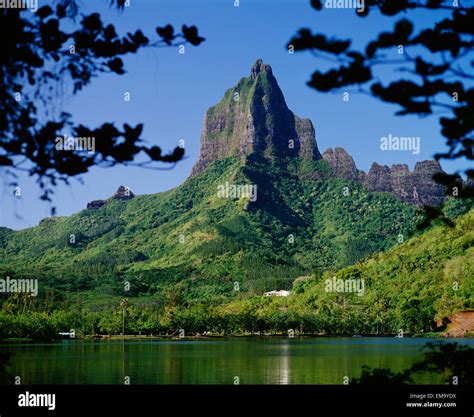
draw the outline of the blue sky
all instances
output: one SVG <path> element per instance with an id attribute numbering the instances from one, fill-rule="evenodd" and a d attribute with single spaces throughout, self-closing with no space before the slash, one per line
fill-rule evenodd
<path id="1" fill-rule="evenodd" d="M 107 169 L 95 168 L 83 177 L 83 185 L 73 179 L 70 186 L 59 186 L 53 199 L 59 215 L 69 215 L 84 209 L 88 201 L 111 196 L 120 184 L 130 187 L 135 194 L 150 194 L 170 189 L 180 184 L 187 178 L 198 155 L 199 137 L 205 111 L 220 100 L 226 89 L 231 88 L 242 76 L 247 76 L 257 57 L 271 65 L 290 109 L 301 117 L 309 117 L 315 126 L 318 145 L 321 152 L 329 147 L 342 146 L 352 155 L 359 169 L 368 170 L 373 161 L 384 164 L 407 163 L 411 169 L 418 160 L 430 159 L 435 152 L 445 150 L 444 139 L 440 134 L 437 118 L 398 117 L 394 115 L 397 108 L 362 95 L 351 95 L 349 102 L 343 102 L 341 95 L 319 93 L 305 85 L 312 72 L 322 64 L 308 53 L 289 54 L 285 46 L 299 28 L 308 27 L 316 31 L 343 38 L 351 38 L 355 47 L 364 45 L 369 38 L 392 27 L 394 20 L 375 14 L 364 19 L 358 18 L 352 10 L 326 10 L 318 13 L 311 8 L 309 0 L 240 0 L 240 7 L 234 7 L 234 0 L 131 0 L 131 5 L 121 12 L 109 7 L 107 1 L 82 2 L 82 12 L 100 11 L 103 21 L 116 25 L 118 33 L 140 29 L 153 40 L 156 27 L 171 23 L 178 29 L 183 24 L 195 24 L 206 41 L 198 47 L 187 46 L 185 55 L 180 55 L 177 49 L 163 48 L 149 48 L 125 59 L 126 76 L 103 74 L 94 79 L 91 84 L 75 96 L 67 95 L 53 105 L 56 110 L 65 110 L 73 114 L 75 121 L 94 127 L 108 121 L 131 124 L 144 123 L 143 138 L 165 150 L 173 149 L 181 138 L 185 140 L 187 160 L 180 162 L 173 171 L 157 171 L 118 167 Z M 39 200 L 40 191 L 33 179 L 20 176 L 21 198 L 11 197 L 11 190 L 0 184 L 0 225 L 18 229 L 36 225 L 41 219 L 50 215 L 51 206 Z M 417 155 L 407 152 L 380 151 L 380 138 L 389 134 L 396 136 L 420 136 L 421 152 Z M 465 168 L 466 162 L 441 162 L 447 171 Z M 434 18 L 432 14 L 419 14 L 420 21 L 428 22 Z M 131 101 L 125 102 L 122 95 L 130 91 Z"/>

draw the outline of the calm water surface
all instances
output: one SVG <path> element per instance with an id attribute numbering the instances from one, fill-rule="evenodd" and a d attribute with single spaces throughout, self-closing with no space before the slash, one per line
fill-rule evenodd
<path id="1" fill-rule="evenodd" d="M 393 371 L 402 371 L 423 357 L 420 348 L 433 339 L 411 338 L 295 338 L 291 339 L 263 338 L 217 338 L 200 340 L 110 340 L 90 341 L 68 340 L 51 343 L 12 343 L 0 345 L 0 352 L 13 352 L 11 372 L 16 376 L 20 376 L 23 384 L 123 384 L 125 376 L 130 377 L 130 384 L 232 384 L 237 376 L 242 384 L 341 384 L 344 376 L 354 377 L 359 376 L 363 365 L 389 368 Z M 441 383 L 438 375 L 427 375 L 416 382 L 423 383 Z M 459 339 L 458 342 L 474 347 L 474 340 Z M 440 343 L 456 341 L 451 339 Z"/>

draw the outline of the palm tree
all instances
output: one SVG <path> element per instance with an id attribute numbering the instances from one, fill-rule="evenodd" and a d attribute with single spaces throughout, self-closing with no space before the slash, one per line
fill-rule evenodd
<path id="1" fill-rule="evenodd" d="M 32 300 L 32 296 L 31 293 L 27 292 L 25 292 L 23 296 L 23 306 L 22 313 L 24 313 L 28 305 L 29 308 L 31 305 Z"/>
<path id="2" fill-rule="evenodd" d="M 122 310 L 122 335 L 126 334 L 125 333 L 124 331 L 125 329 L 125 315 L 127 310 L 128 312 L 129 304 L 128 299 L 124 298 L 125 299 L 122 299 L 119 306 Z"/>

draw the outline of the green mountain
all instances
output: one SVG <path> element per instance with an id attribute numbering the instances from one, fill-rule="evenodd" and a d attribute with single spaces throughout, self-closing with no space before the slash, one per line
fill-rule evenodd
<path id="1" fill-rule="evenodd" d="M 472 318 L 468 310 L 474 309 L 474 209 L 456 218 L 454 228 L 439 224 L 422 235 L 396 246 L 384 253 L 377 253 L 360 262 L 339 270 L 299 277 L 294 281 L 291 294 L 287 297 L 239 296 L 213 307 L 212 303 L 189 302 L 184 299 L 179 285 L 170 286 L 164 298 L 158 293 L 129 298 L 130 303 L 111 297 L 108 305 L 90 304 L 86 306 L 78 295 L 76 300 L 67 299 L 54 306 L 50 297 L 29 306 L 24 298 L 14 297 L 3 302 L 0 312 L 0 338 L 19 337 L 50 339 L 65 329 L 74 328 L 78 334 L 117 334 L 123 331 L 123 311 L 126 311 L 125 334 L 176 334 L 184 331 L 186 335 L 208 332 L 215 334 L 240 334 L 262 332 L 285 334 L 292 332 L 335 334 L 409 334 L 430 331 L 449 323 L 455 313 L 463 311 Z M 328 284 L 335 281 L 362 282 L 363 291 L 328 291 Z M 106 297 L 102 292 L 99 297 L 103 304 Z"/>
<path id="2" fill-rule="evenodd" d="M 335 272 L 327 272 L 320 276 L 301 277 L 294 281 L 292 296 L 286 297 L 256 297 L 246 300 L 234 302 L 222 307 L 223 311 L 229 313 L 247 311 L 254 317 L 257 324 L 259 318 L 263 319 L 265 330 L 282 331 L 292 328 L 314 333 L 322 332 L 350 334 L 377 333 L 387 334 L 428 332 L 448 324 L 456 312 L 474 310 L 474 209 L 457 218 L 454 227 L 439 225 L 421 235 L 396 246 L 384 253 L 377 253 L 362 261 Z M 331 284 L 335 281 L 364 283 L 361 296 L 355 291 L 335 291 Z"/>
<path id="3" fill-rule="evenodd" d="M 221 101 L 206 112 L 199 158 L 190 176 L 180 187 L 158 194 L 137 196 L 122 187 L 111 199 L 89 203 L 87 209 L 69 217 L 45 218 L 38 226 L 18 231 L 0 228 L 0 272 L 3 276 L 39 278 L 40 296 L 53 293 L 56 300 L 66 300 L 71 292 L 81 292 L 87 300 L 106 303 L 119 297 L 145 296 L 167 301 L 174 297 L 187 303 L 221 304 L 237 297 L 257 295 L 269 290 L 290 289 L 295 277 L 336 271 L 376 252 L 385 251 L 413 235 L 422 215 L 417 207 L 401 200 L 392 192 L 372 192 L 360 181 L 337 174 L 340 167 L 345 168 L 343 161 L 323 159 L 317 147 L 312 122 L 294 115 L 288 108 L 270 67 L 259 59 L 252 68 L 250 76 L 242 78 L 235 87 L 228 90 Z"/>

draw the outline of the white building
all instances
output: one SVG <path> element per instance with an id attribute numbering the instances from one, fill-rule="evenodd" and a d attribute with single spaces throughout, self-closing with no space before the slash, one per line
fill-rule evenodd
<path id="1" fill-rule="evenodd" d="M 278 290 L 280 291 L 274 290 L 272 291 L 266 292 L 262 295 L 270 297 L 272 296 L 281 297 L 286 297 L 290 295 L 291 293 L 291 291 L 283 290 Z"/>

